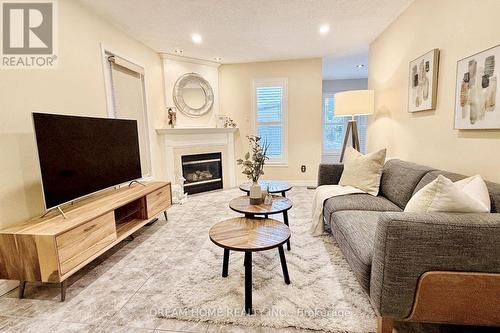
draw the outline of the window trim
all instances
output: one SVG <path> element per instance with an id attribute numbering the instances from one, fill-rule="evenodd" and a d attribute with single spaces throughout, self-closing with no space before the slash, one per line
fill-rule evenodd
<path id="1" fill-rule="evenodd" d="M 153 180 L 154 176 L 153 158 L 151 144 L 152 140 L 151 137 L 149 112 L 148 103 L 148 99 L 146 93 L 148 90 L 147 83 L 145 79 L 145 69 L 144 65 L 132 59 L 113 49 L 106 46 L 102 43 L 100 43 L 101 55 L 105 89 L 106 105 L 108 118 L 116 118 L 114 105 L 115 105 L 113 94 L 113 87 L 112 80 L 108 58 L 110 55 L 114 55 L 123 59 L 141 68 L 144 72 L 141 76 L 144 100 L 144 108 L 145 130 L 147 134 L 146 138 L 147 140 L 147 152 L 149 156 L 150 168 L 147 173 L 143 175 L 141 179 L 145 181 Z"/>
<path id="2" fill-rule="evenodd" d="M 334 97 L 335 93 L 331 92 L 323 92 L 322 97 L 322 109 L 321 107 L 322 119 L 321 128 L 322 132 L 322 136 L 321 148 L 322 156 L 337 156 L 337 154 L 340 158 L 340 154 L 335 153 L 337 152 L 327 151 L 325 149 L 325 127 L 326 123 L 325 112 L 325 99 L 329 97 Z"/>
<path id="3" fill-rule="evenodd" d="M 251 116 L 251 132 L 253 135 L 257 135 L 257 130 L 256 89 L 259 87 L 266 87 L 281 86 L 283 89 L 282 114 L 282 119 L 281 123 L 282 129 L 282 144 L 283 150 L 282 159 L 270 159 L 266 162 L 266 166 L 273 166 L 275 167 L 288 166 L 288 78 L 284 77 L 280 78 L 265 78 L 253 79 L 252 83 Z"/>

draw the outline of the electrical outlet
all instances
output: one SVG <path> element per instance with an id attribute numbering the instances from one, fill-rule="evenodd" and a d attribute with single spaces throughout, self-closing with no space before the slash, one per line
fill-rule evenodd
<path id="1" fill-rule="evenodd" d="M 307 166 L 303 165 L 301 167 L 301 172 L 304 173 L 306 172 L 306 167 Z"/>

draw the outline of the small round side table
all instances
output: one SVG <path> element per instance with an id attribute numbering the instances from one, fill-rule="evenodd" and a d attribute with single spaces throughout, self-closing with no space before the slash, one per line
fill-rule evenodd
<path id="1" fill-rule="evenodd" d="M 286 192 L 290 190 L 291 190 L 292 186 L 287 182 L 283 181 L 267 180 L 260 180 L 258 183 L 260 184 L 262 189 L 266 189 L 269 188 L 269 192 L 273 194 L 279 193 L 283 196 L 286 197 Z M 252 184 L 251 182 L 245 182 L 239 186 L 240 189 L 248 195 L 250 191 Z"/>
<path id="2" fill-rule="evenodd" d="M 225 220 L 214 225 L 209 232 L 209 237 L 212 242 L 218 246 L 224 249 L 222 277 L 227 277 L 228 273 L 229 257 L 230 251 L 240 251 L 245 253 L 244 263 L 245 267 L 245 310 L 247 314 L 252 314 L 252 252 L 269 250 L 278 247 L 284 280 L 286 284 L 290 284 L 290 282 L 283 245 L 290 237 L 290 230 L 287 226 L 280 222 L 272 219 L 252 218 L 241 217 Z"/>
<path id="3" fill-rule="evenodd" d="M 283 213 L 283 220 L 285 225 L 289 226 L 288 214 L 288 210 L 292 208 L 293 204 L 291 200 L 285 197 L 281 196 L 273 195 L 272 203 L 268 205 L 264 204 L 256 205 L 250 205 L 250 196 L 242 196 L 234 198 L 230 201 L 229 206 L 232 210 L 244 214 L 248 218 L 252 218 L 258 215 L 264 215 L 267 219 L 268 215 Z M 290 243 L 288 239 L 287 244 L 287 249 L 289 252 L 291 248 Z"/>

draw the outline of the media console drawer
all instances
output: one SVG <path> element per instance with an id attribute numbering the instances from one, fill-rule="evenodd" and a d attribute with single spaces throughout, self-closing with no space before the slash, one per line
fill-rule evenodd
<path id="1" fill-rule="evenodd" d="M 113 211 L 108 213 L 57 236 L 56 241 L 60 267 L 60 273 L 64 274 L 111 243 L 116 239 L 116 229 Z"/>
<path id="2" fill-rule="evenodd" d="M 167 208 L 171 206 L 171 186 L 165 186 L 157 190 L 146 196 L 147 212 L 148 218 L 152 218 L 159 213 L 166 210 Z"/>

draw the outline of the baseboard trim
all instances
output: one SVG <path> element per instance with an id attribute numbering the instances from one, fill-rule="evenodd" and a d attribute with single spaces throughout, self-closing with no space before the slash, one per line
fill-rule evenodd
<path id="1" fill-rule="evenodd" d="M 18 281 L 8 280 L 0 280 L 0 296 L 1 296 L 11 291 L 17 287 L 19 283 Z"/>

